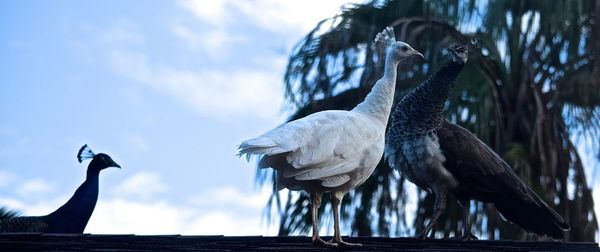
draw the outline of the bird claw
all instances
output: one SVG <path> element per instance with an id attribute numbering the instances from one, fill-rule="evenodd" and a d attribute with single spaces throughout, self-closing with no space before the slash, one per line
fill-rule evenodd
<path id="1" fill-rule="evenodd" d="M 337 248 L 339 246 L 338 243 L 333 242 L 329 241 L 325 241 L 319 237 L 313 237 L 313 245 L 323 246 L 333 248 Z"/>
<path id="2" fill-rule="evenodd" d="M 341 240 L 337 240 L 334 238 L 333 238 L 328 241 L 324 242 L 326 241 L 320 240 L 324 243 L 323 245 L 327 246 L 332 245 L 330 244 L 336 245 L 332 247 L 339 247 L 337 246 L 344 247 L 362 247 L 362 244 L 360 243 L 351 243 Z M 315 241 L 312 243 L 316 245 Z M 320 239 L 319 237 L 318 239 Z M 329 245 L 327 245 L 328 243 Z"/>
<path id="3" fill-rule="evenodd" d="M 362 244 L 360 243 L 351 243 L 340 240 L 341 241 L 337 241 L 337 244 L 341 245 L 339 246 L 348 247 L 362 247 Z"/>
<path id="4" fill-rule="evenodd" d="M 469 234 L 463 235 L 461 238 L 461 240 L 465 241 L 470 240 L 479 240 L 477 239 L 479 238 L 474 235 L 470 233 Z"/>

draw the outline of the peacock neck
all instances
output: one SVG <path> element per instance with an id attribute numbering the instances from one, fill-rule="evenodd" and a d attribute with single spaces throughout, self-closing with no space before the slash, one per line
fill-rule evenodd
<path id="1" fill-rule="evenodd" d="M 99 186 L 99 171 L 88 171 L 91 169 L 88 169 L 87 178 L 79 187 L 71 198 L 62 206 L 53 213 L 48 216 L 52 219 L 57 221 L 53 224 L 58 227 L 59 225 L 61 231 L 71 233 L 82 233 L 84 230 L 93 212 L 98 198 Z"/>
<path id="2" fill-rule="evenodd" d="M 397 74 L 397 67 L 400 61 L 388 53 L 385 64 L 383 77 L 376 82 L 372 89 L 363 102 L 357 105 L 353 111 L 366 114 L 381 122 L 384 128 L 387 124 L 392 106 L 395 90 Z"/>

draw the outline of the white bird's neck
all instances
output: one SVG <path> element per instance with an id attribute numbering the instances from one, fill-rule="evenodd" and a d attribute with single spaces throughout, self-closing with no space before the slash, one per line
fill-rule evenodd
<path id="1" fill-rule="evenodd" d="M 364 101 L 356 106 L 353 111 L 369 115 L 382 123 L 384 127 L 387 125 L 394 97 L 397 74 L 397 67 L 400 61 L 394 58 L 391 53 L 388 53 L 384 68 L 384 76 L 376 82 L 371 91 L 366 97 Z"/>

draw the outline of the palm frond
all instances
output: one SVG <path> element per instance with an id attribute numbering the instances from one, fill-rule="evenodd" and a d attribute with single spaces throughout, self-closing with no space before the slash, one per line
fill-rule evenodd
<path id="1" fill-rule="evenodd" d="M 12 210 L 6 207 L 2 206 L 1 208 L 0 206 L 0 220 L 12 218 L 17 217 L 21 215 L 20 211 L 14 210 Z"/>

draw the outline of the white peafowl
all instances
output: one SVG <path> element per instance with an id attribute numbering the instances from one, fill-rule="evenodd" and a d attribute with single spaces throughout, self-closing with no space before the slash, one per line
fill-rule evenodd
<path id="1" fill-rule="evenodd" d="M 339 205 L 346 193 L 366 181 L 382 158 L 384 147 L 384 135 L 394 97 L 398 64 L 408 58 L 415 55 L 424 56 L 406 43 L 396 40 L 392 27 L 388 27 L 375 37 L 375 45 L 381 43 L 386 46 L 386 52 L 384 76 L 377 81 L 363 102 L 350 111 L 333 110 L 318 112 L 297 120 L 286 123 L 258 137 L 242 142 L 239 148 L 239 155 L 263 155 L 258 165 L 262 168 L 274 168 L 277 173 L 277 189 L 302 190 L 310 194 L 312 218 L 313 243 L 330 247 L 345 246 L 361 246 L 361 244 L 348 243 L 341 239 L 339 224 Z M 318 218 L 317 213 L 323 193 L 331 193 L 334 222 L 334 239 L 328 242 L 321 239 L 318 233 Z"/>

